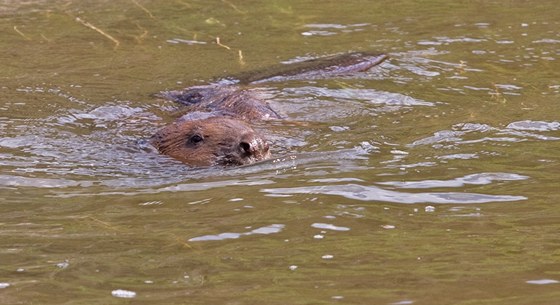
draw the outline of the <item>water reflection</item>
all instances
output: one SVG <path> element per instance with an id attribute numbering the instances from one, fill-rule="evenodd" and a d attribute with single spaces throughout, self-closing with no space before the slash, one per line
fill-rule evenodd
<path id="1" fill-rule="evenodd" d="M 270 224 L 272 225 L 257 228 L 247 232 L 239 233 L 222 233 L 215 235 L 207 235 L 196 237 L 191 238 L 187 241 L 217 241 L 229 239 L 235 239 L 239 238 L 243 236 L 258 235 L 266 235 L 273 234 L 281 232 L 285 225 L 279 224 Z"/>
<path id="2" fill-rule="evenodd" d="M 368 23 L 350 24 L 346 25 L 338 24 L 324 24 L 316 23 L 314 24 L 306 24 L 305 27 L 310 29 L 310 30 L 302 32 L 301 35 L 306 36 L 330 36 L 339 34 L 343 33 L 347 33 L 358 32 L 366 30 L 366 27 L 375 27 Z"/>
<path id="3" fill-rule="evenodd" d="M 507 181 L 516 181 L 529 179 L 529 177 L 521 175 L 508 173 L 477 173 L 460 177 L 450 180 L 433 180 L 411 181 L 393 181 L 379 182 L 380 185 L 388 185 L 400 188 L 430 188 L 453 187 L 462 187 L 466 185 L 486 185 L 494 182 Z"/>
<path id="4" fill-rule="evenodd" d="M 310 225 L 312 226 L 311 227 L 319 229 L 327 230 L 340 231 L 349 231 L 350 229 L 351 228 L 341 226 L 337 226 L 332 224 L 322 223 L 314 223 Z"/>
<path id="5" fill-rule="evenodd" d="M 525 120 L 510 123 L 504 128 L 493 127 L 487 124 L 467 123 L 457 124 L 453 126 L 452 130 L 444 130 L 435 132 L 433 136 L 428 137 L 415 141 L 407 146 L 412 147 L 422 145 L 436 145 L 447 144 L 456 145 L 489 142 L 509 142 L 513 143 L 531 140 L 558 141 L 560 137 L 537 133 L 538 132 L 548 132 L 560 130 L 560 123 L 556 121 L 535 121 Z M 467 135 L 474 139 L 464 139 Z"/>
<path id="6" fill-rule="evenodd" d="M 260 190 L 271 196 L 281 195 L 312 194 L 335 195 L 349 199 L 363 201 L 375 201 L 408 204 L 422 203 L 441 204 L 470 204 L 496 202 L 519 201 L 528 199 L 524 196 L 504 195 L 492 195 L 476 193 L 462 192 L 417 192 L 411 193 L 400 191 L 394 191 L 371 185 L 347 184 L 331 185 L 311 186 L 287 188 L 270 188 Z"/>
<path id="7" fill-rule="evenodd" d="M 299 97 L 308 95 L 317 98 L 322 98 L 335 99 L 344 105 L 349 102 L 362 100 L 368 102 L 369 104 L 383 106 L 399 106 L 403 107 L 424 106 L 435 106 L 434 102 L 425 101 L 408 96 L 403 94 L 381 91 L 373 89 L 356 89 L 348 88 L 340 89 L 326 88 L 307 86 L 285 89 L 284 92 L 285 96 L 294 96 Z"/>
<path id="8" fill-rule="evenodd" d="M 560 281 L 551 279 L 541 279 L 537 280 L 529 280 L 525 282 L 529 284 L 541 285 L 556 284 L 560 283 Z"/>

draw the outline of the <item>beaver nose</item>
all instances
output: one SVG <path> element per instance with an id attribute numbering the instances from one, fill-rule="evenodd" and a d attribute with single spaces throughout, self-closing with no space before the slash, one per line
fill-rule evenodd
<path id="1" fill-rule="evenodd" d="M 254 135 L 246 135 L 241 138 L 239 145 L 242 151 L 249 156 L 261 157 L 265 156 L 269 149 L 268 143 L 261 138 Z"/>

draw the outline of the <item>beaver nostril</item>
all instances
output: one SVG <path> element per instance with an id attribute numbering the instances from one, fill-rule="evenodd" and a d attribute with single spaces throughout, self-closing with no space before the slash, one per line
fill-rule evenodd
<path id="1" fill-rule="evenodd" d="M 240 141 L 240 146 L 243 151 L 248 154 L 251 155 L 253 154 L 253 152 L 251 148 L 251 144 L 247 142 L 242 141 L 241 143 Z"/>

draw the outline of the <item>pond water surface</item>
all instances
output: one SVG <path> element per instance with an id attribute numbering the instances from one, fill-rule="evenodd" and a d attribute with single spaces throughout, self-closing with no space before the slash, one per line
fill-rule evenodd
<path id="1" fill-rule="evenodd" d="M 18 1 L 0 0 L 0 287 L 0 304 L 560 304 L 560 74 L 560 12 L 555 1 L 233 1 Z M 288 120 L 255 125 L 271 138 L 274 160 L 238 168 L 191 169 L 171 159 L 150 152 L 140 143 L 173 119 L 174 104 L 153 97 L 159 91 L 203 84 L 249 70 L 347 51 L 377 51 L 389 53 L 390 59 L 372 70 L 334 79 L 280 82 L 255 85 Z"/>

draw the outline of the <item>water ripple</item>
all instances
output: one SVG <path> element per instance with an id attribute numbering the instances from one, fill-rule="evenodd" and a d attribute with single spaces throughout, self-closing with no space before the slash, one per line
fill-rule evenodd
<path id="1" fill-rule="evenodd" d="M 235 239 L 239 238 L 243 236 L 258 235 L 265 235 L 279 233 L 284 229 L 285 225 L 281 224 L 271 224 L 271 225 L 258 228 L 247 232 L 239 233 L 232 233 L 228 232 L 215 235 L 207 235 L 196 237 L 191 238 L 187 241 L 216 241 L 230 239 Z"/>
<path id="2" fill-rule="evenodd" d="M 508 181 L 525 180 L 530 177 L 526 176 L 509 173 L 478 173 L 469 175 L 468 175 L 450 180 L 433 180 L 411 181 L 397 181 L 379 182 L 380 185 L 388 185 L 400 188 L 429 188 L 452 187 L 461 187 L 467 185 L 486 185 L 496 181 Z"/>
<path id="3" fill-rule="evenodd" d="M 414 147 L 422 145 L 430 145 L 446 143 L 461 144 L 466 144 L 486 142 L 521 142 L 533 139 L 549 141 L 554 140 L 560 140 L 560 137 L 547 135 L 538 133 L 539 132 L 551 132 L 560 130 L 560 122 L 554 121 L 538 121 L 524 120 L 509 123 L 505 128 L 497 128 L 486 124 L 468 123 L 455 124 L 452 130 L 443 130 L 435 132 L 432 136 L 417 140 L 407 146 Z M 464 139 L 469 133 L 475 139 Z"/>
<path id="4" fill-rule="evenodd" d="M 352 89 L 348 88 L 340 89 L 333 89 L 308 86 L 286 89 L 285 92 L 286 93 L 298 96 L 307 95 L 314 96 L 315 98 L 320 97 L 333 98 L 341 100 L 347 100 L 354 101 L 358 100 L 367 101 L 373 104 L 378 105 L 401 106 L 435 106 L 435 103 L 413 98 L 413 97 L 397 93 L 381 91 L 372 89 Z"/>
<path id="5" fill-rule="evenodd" d="M 528 198 L 523 196 L 499 195 L 491 195 L 475 193 L 459 192 L 440 192 L 410 193 L 388 190 L 373 186 L 367 186 L 355 184 L 343 184 L 341 185 L 309 186 L 310 187 L 276 188 L 262 189 L 261 191 L 271 195 L 320 194 L 341 196 L 350 199 L 364 201 L 377 201 L 408 204 L 422 203 L 441 204 L 471 204 L 495 202 L 502 202 L 526 200 Z"/>

